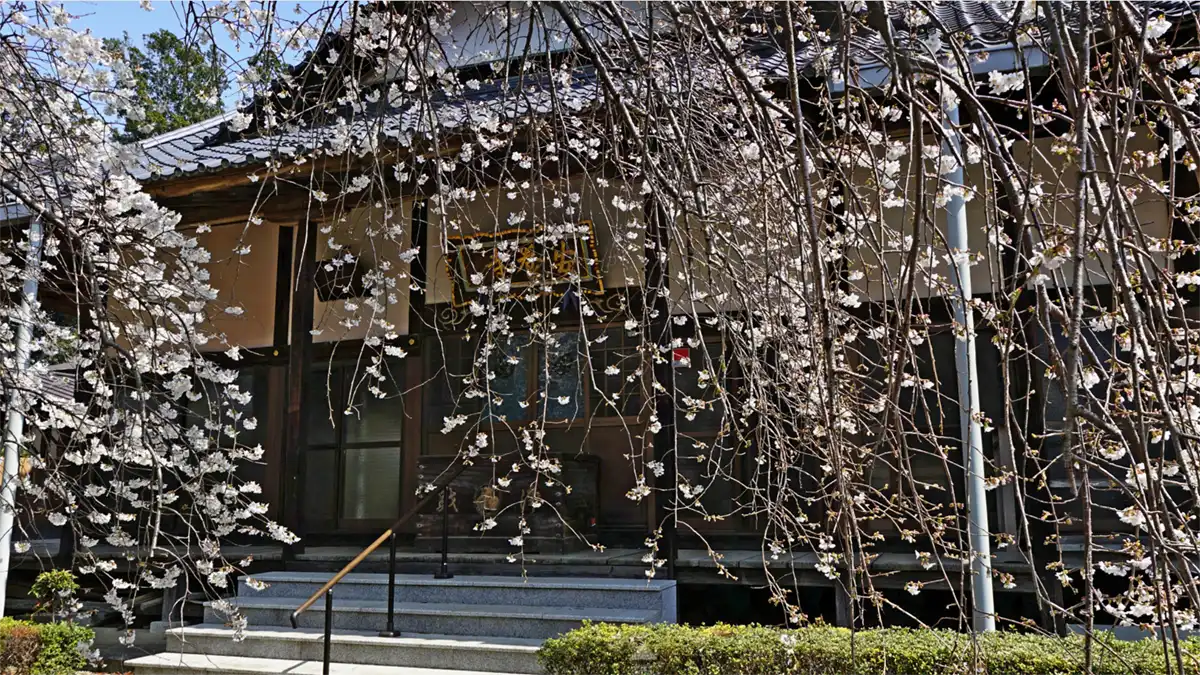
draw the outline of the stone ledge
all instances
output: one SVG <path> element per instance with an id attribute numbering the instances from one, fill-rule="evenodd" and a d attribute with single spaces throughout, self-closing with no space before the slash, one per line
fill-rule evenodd
<path id="1" fill-rule="evenodd" d="M 296 660 L 193 654 L 173 654 L 163 653 L 127 661 L 125 665 L 132 668 L 140 675 L 180 675 L 186 673 L 210 673 L 216 675 L 260 674 L 267 675 L 319 675 L 322 671 L 322 663 L 318 661 L 300 661 Z M 483 671 L 469 671 L 397 666 L 381 666 L 341 663 L 330 663 L 330 675 L 477 675 Z"/>

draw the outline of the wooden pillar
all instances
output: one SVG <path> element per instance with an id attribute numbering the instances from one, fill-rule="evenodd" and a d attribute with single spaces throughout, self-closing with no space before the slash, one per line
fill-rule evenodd
<path id="1" fill-rule="evenodd" d="M 263 455 L 262 460 L 266 468 L 263 478 L 263 496 L 267 499 L 268 507 L 267 516 L 282 523 L 286 522 L 285 511 L 288 497 L 283 486 L 291 484 L 285 479 L 288 408 L 287 368 L 285 364 L 276 363 L 268 366 L 267 381 L 267 419 L 258 422 L 266 425 L 267 433 L 263 441 Z M 290 297 L 290 286 L 287 291 Z"/>
<path id="2" fill-rule="evenodd" d="M 295 228 L 288 226 L 280 226 L 278 244 L 275 307 L 273 330 L 273 344 L 276 349 L 286 349 L 289 341 L 289 336 L 292 298 L 293 261 L 295 242 Z"/>
<path id="3" fill-rule="evenodd" d="M 162 604 L 160 611 L 160 619 L 165 628 L 169 628 L 183 625 L 184 620 L 183 613 L 183 606 L 179 602 L 186 591 L 187 578 L 185 574 L 177 579 L 174 584 L 163 591 Z M 178 623 L 174 623 L 175 617 L 179 619 Z"/>
<path id="4" fill-rule="evenodd" d="M 288 481 L 283 480 L 286 426 L 288 401 L 287 380 L 287 366 L 274 358 L 268 368 L 267 383 L 267 419 L 258 422 L 266 425 L 263 461 L 266 467 L 263 483 L 263 492 L 269 506 L 267 516 L 280 521 L 285 497 L 283 487 Z M 288 353 L 288 347 L 292 300 L 294 228 L 290 226 L 279 226 L 273 329 L 272 356 L 277 357 Z"/>
<path id="5" fill-rule="evenodd" d="M 848 628 L 853 627 L 852 599 L 848 590 L 848 586 L 850 582 L 850 576 L 853 572 L 843 573 L 833 586 L 835 595 L 835 619 L 837 627 Z"/>
<path id="6" fill-rule="evenodd" d="M 410 280 L 412 284 L 409 295 L 409 334 L 416 333 L 423 319 L 422 314 L 425 307 L 425 295 L 427 278 L 428 200 L 417 200 L 413 202 L 411 222 L 411 247 L 418 248 L 420 252 L 413 260 L 410 267 Z"/>
<path id="7" fill-rule="evenodd" d="M 1195 173 L 1182 160 L 1183 150 L 1169 153 L 1170 160 L 1166 167 L 1167 175 L 1163 177 L 1168 181 L 1173 203 L 1178 199 L 1186 199 L 1200 194 L 1200 184 Z M 1170 238 L 1181 242 L 1186 245 L 1194 245 L 1200 240 L 1195 227 L 1187 222 L 1180 213 L 1173 211 L 1171 215 L 1171 229 Z M 1188 252 L 1179 256 L 1174 260 L 1173 267 L 1176 272 L 1195 272 L 1200 270 L 1200 254 Z M 1195 308 L 1200 301 L 1200 290 L 1194 286 L 1179 289 L 1180 296 L 1188 301 L 1187 308 Z M 1172 130 L 1171 134 L 1177 133 Z"/>
<path id="8" fill-rule="evenodd" d="M 316 266 L 316 224 L 306 219 L 298 223 L 295 272 L 292 278 L 290 341 L 287 368 L 287 414 L 284 423 L 283 472 L 283 523 L 301 538 L 306 534 L 303 519 L 304 455 L 305 439 L 304 398 L 312 355 L 312 333 L 314 317 L 314 281 Z M 289 547 L 285 557 L 302 552 L 304 545 L 303 541 Z"/>
<path id="9" fill-rule="evenodd" d="M 665 572 L 668 579 L 676 578 L 676 517 L 670 508 L 674 505 L 677 485 L 676 462 L 675 385 L 671 351 L 671 338 L 669 274 L 670 242 L 667 226 L 668 216 L 655 196 L 650 195 L 643 206 L 648 228 L 644 244 L 645 266 L 645 281 L 643 301 L 647 310 L 647 342 L 656 346 L 655 362 L 653 366 L 654 379 L 662 388 L 654 388 L 654 410 L 660 426 L 653 439 L 653 458 L 664 465 L 665 472 L 655 479 L 654 526 L 663 528 L 658 553 L 666 562 Z"/>
<path id="10" fill-rule="evenodd" d="M 402 451 L 401 510 L 406 513 L 415 503 L 418 484 L 419 461 L 423 445 L 423 388 L 415 385 L 423 381 L 424 369 L 424 359 L 422 339 L 427 282 L 428 230 L 428 201 L 418 200 L 413 203 L 411 221 L 411 247 L 417 248 L 419 252 L 410 265 L 410 282 L 408 318 L 408 336 L 405 340 L 408 354 L 405 366 L 405 383 L 404 408 L 406 416 Z M 415 520 L 407 527 L 415 530 Z"/>

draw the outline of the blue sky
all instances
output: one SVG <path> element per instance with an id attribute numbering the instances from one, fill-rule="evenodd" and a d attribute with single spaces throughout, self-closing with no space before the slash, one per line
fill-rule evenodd
<path id="1" fill-rule="evenodd" d="M 142 35 L 164 28 L 177 32 L 181 31 L 184 8 L 181 2 L 152 2 L 153 11 L 142 10 L 138 2 L 131 0 L 111 1 L 70 1 L 65 3 L 68 12 L 77 18 L 71 25 L 78 30 L 89 29 L 99 37 L 121 37 L 126 31 L 135 45 L 140 45 Z"/>
<path id="2" fill-rule="evenodd" d="M 144 10 L 136 0 L 67 0 L 64 4 L 68 12 L 75 18 L 70 25 L 76 30 L 89 30 L 100 38 L 121 38 L 127 32 L 132 45 L 142 46 L 144 35 L 164 28 L 182 35 L 187 2 L 160 0 L 152 2 L 150 11 Z M 237 62 L 250 56 L 250 49 L 258 45 L 245 44 L 240 52 L 223 29 L 216 29 L 213 34 L 218 47 Z M 225 98 L 226 109 L 230 108 L 237 103 L 237 87 L 231 82 Z M 299 58 L 286 54 L 284 58 Z M 292 5 L 287 5 L 289 12 Z"/>
<path id="3" fill-rule="evenodd" d="M 151 3 L 152 10 L 146 11 L 134 0 L 88 1 L 64 1 L 67 11 L 75 18 L 70 25 L 77 31 L 89 30 L 100 38 L 122 38 L 126 32 L 132 44 L 140 47 L 143 43 L 143 36 L 163 28 L 176 33 L 183 33 L 184 3 L 163 1 Z M 233 44 L 222 31 L 215 36 L 219 47 L 229 53 L 236 54 Z M 224 107 L 228 110 L 237 105 L 237 96 L 233 87 L 229 87 L 224 98 Z"/>
<path id="4" fill-rule="evenodd" d="M 167 29 L 177 33 L 182 33 L 186 3 L 161 0 L 151 3 L 152 11 L 145 11 L 135 0 L 89 1 L 72 0 L 64 3 L 69 13 L 77 18 L 70 24 L 77 30 L 90 30 L 96 35 L 103 38 L 120 38 L 127 32 L 132 43 L 140 46 L 144 35 L 160 29 Z M 215 38 L 220 48 L 238 58 L 245 58 L 248 54 L 236 52 L 234 44 L 223 31 L 215 31 Z"/>
<path id="5" fill-rule="evenodd" d="M 161 29 L 167 29 L 181 33 L 187 2 L 160 0 L 151 2 L 152 11 L 142 9 L 139 2 L 132 0 L 67 0 L 64 4 L 70 14 L 77 17 L 71 24 L 77 30 L 89 29 L 98 36 L 120 38 L 126 31 L 135 45 L 140 44 L 142 35 Z M 315 7 L 322 3 L 300 1 L 288 4 L 280 3 L 278 16 L 298 20 L 301 16 L 292 14 L 292 7 L 308 5 Z M 219 47 L 242 58 L 249 54 L 237 54 L 233 43 L 223 30 L 217 30 L 214 35 Z"/>

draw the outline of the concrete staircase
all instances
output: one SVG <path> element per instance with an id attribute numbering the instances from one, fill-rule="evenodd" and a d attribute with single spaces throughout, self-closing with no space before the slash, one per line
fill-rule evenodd
<path id="1" fill-rule="evenodd" d="M 388 577 L 383 574 L 349 574 L 334 589 L 333 638 L 331 642 L 331 673 L 362 673 L 370 675 L 452 675 L 456 673 L 539 673 L 535 653 L 543 640 L 580 626 L 584 620 L 624 623 L 674 622 L 676 618 L 676 582 L 599 578 L 530 578 L 494 576 L 460 576 L 442 581 L 427 575 L 398 575 L 396 579 L 395 627 L 399 637 L 379 637 L 386 625 Z M 126 662 L 136 675 L 183 675 L 187 673 L 286 673 L 296 675 L 322 672 L 324 601 L 319 601 L 300 618 L 300 629 L 290 627 L 290 613 L 332 576 L 327 573 L 273 572 L 251 577 L 269 585 L 256 592 L 243 579 L 234 602 L 250 622 L 240 642 L 211 607 L 206 607 L 204 624 L 168 630 L 168 651 Z"/>

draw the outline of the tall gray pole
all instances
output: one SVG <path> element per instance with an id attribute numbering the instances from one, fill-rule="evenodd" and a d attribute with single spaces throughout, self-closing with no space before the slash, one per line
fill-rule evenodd
<path id="1" fill-rule="evenodd" d="M 995 617 L 989 528 L 985 482 L 985 460 L 982 441 L 973 312 L 969 304 L 973 296 L 969 254 L 968 229 L 964 199 L 957 194 L 949 200 L 946 208 L 947 224 L 946 231 L 947 243 L 951 250 L 954 281 L 958 288 L 953 300 L 955 322 L 966 334 L 966 339 L 957 339 L 955 349 L 962 441 L 965 458 L 968 530 L 971 553 L 972 590 L 974 607 L 973 624 L 977 632 L 995 631 Z M 946 110 L 946 142 L 942 152 L 960 159 L 957 168 L 944 178 L 949 185 L 964 186 L 963 156 L 959 134 L 959 113 L 956 105 Z"/>
<path id="2" fill-rule="evenodd" d="M 10 388 L 3 440 L 3 476 L 0 485 L 0 617 L 4 617 L 7 592 L 7 582 L 12 550 L 12 536 L 15 524 L 16 500 L 19 477 L 19 448 L 24 432 L 23 404 L 19 384 L 28 366 L 31 348 L 33 308 L 36 302 L 42 245 L 41 222 L 34 216 L 29 225 L 29 251 L 26 263 L 26 273 L 16 328 L 15 359 L 12 378 L 18 386 Z"/>

